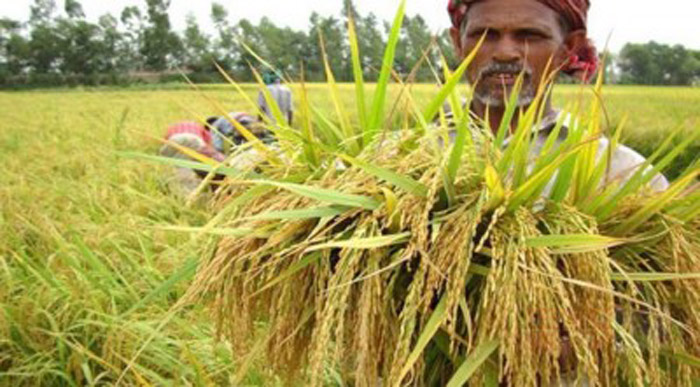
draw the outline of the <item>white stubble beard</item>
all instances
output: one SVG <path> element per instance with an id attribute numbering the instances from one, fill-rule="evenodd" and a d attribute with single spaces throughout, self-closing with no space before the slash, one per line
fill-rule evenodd
<path id="1" fill-rule="evenodd" d="M 478 85 L 474 91 L 474 99 L 487 106 L 496 107 L 505 107 L 506 102 L 510 95 L 506 93 L 505 98 L 496 97 L 490 91 L 484 92 L 480 91 Z M 535 100 L 535 91 L 531 84 L 528 83 L 520 92 L 516 102 L 516 107 L 524 107 L 529 105 Z"/>

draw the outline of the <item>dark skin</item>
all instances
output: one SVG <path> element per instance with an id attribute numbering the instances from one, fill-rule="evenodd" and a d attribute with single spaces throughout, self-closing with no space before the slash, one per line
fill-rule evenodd
<path id="1" fill-rule="evenodd" d="M 483 0 L 470 6 L 464 26 L 450 30 L 454 47 L 458 56 L 463 59 L 474 49 L 482 36 L 486 34 L 485 40 L 470 67 L 467 73 L 469 83 L 476 86 L 478 94 L 488 96 L 491 101 L 500 102 L 509 96 L 517 75 L 510 72 L 501 72 L 482 77 L 483 70 L 490 66 L 506 64 L 529 70 L 524 79 L 521 108 L 526 108 L 530 105 L 525 92 L 536 90 L 543 78 L 547 77 L 547 65 L 551 58 L 550 73 L 556 71 L 565 64 L 570 54 L 587 41 L 585 29 L 569 31 L 555 11 L 536 0 Z M 503 103 L 490 103 L 479 98 L 473 98 L 471 109 L 478 117 L 485 118 L 488 109 L 490 127 L 495 131 L 499 127 L 505 108 Z M 548 96 L 545 102 L 545 114 L 552 113 L 551 100 Z M 517 125 L 516 117 L 510 127 Z"/>

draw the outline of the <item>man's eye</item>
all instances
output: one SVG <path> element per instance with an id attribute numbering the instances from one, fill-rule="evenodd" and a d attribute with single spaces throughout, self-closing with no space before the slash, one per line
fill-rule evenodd
<path id="1" fill-rule="evenodd" d="M 546 39 L 549 37 L 547 35 L 541 32 L 533 30 L 523 30 L 525 31 L 520 31 L 517 33 L 517 37 L 522 40 L 541 40 Z"/>
<path id="2" fill-rule="evenodd" d="M 468 33 L 468 37 L 472 39 L 480 39 L 486 32 L 486 39 L 488 40 L 493 39 L 498 37 L 498 33 L 496 31 L 490 30 L 485 30 L 481 29 L 483 30 L 478 30 L 472 31 Z"/>
<path id="3" fill-rule="evenodd" d="M 472 30 L 474 31 L 469 31 L 467 35 L 469 38 L 476 39 L 480 38 L 481 36 L 484 32 L 483 30 Z"/>

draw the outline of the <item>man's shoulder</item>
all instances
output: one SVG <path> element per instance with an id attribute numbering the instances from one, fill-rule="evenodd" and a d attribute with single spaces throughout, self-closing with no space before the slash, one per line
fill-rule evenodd
<path id="1" fill-rule="evenodd" d="M 608 179 L 612 181 L 626 181 L 632 178 L 640 168 L 645 168 L 646 172 L 651 172 L 654 166 L 648 162 L 647 158 L 632 148 L 623 144 L 619 144 L 613 149 L 609 148 L 611 143 L 607 137 L 603 137 L 599 142 L 599 153 L 611 151 L 610 155 L 609 164 Z M 649 188 L 655 191 L 665 191 L 671 185 L 663 174 L 659 173 L 649 182 Z"/>

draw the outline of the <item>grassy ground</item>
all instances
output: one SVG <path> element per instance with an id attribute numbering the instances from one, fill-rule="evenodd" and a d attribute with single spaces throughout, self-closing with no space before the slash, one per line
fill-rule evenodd
<path id="1" fill-rule="evenodd" d="M 156 225 L 201 225 L 212 215 L 203 202 L 188 206 L 167 191 L 167 168 L 118 157 L 117 150 L 155 151 L 159 144 L 152 138 L 162 135 L 168 123 L 191 118 L 193 112 L 204 116 L 217 113 L 211 102 L 194 92 L 182 90 L 90 90 L 0 93 L 0 283 L 0 385 L 76 385 L 113 383 L 122 375 L 131 384 L 225 384 L 242 368 L 226 345 L 216 343 L 208 314 L 196 304 L 177 314 L 168 314 L 194 273 L 200 242 L 190 235 L 160 231 Z M 698 130 L 700 123 L 700 89 L 615 87 L 606 89 L 607 108 L 613 125 L 629 114 L 625 142 L 647 155 L 675 129 Z M 228 110 L 250 110 L 230 89 L 211 85 L 204 92 Z M 247 385 L 278 384 L 276 377 L 266 374 L 262 365 L 253 363 L 245 378 Z M 330 109 L 331 103 L 322 89 L 313 87 L 311 99 L 323 109 Z M 579 89 L 562 86 L 555 97 L 559 105 L 575 97 Z M 436 89 L 431 86 L 416 86 L 415 93 L 420 102 Z M 685 164 L 697 157 L 700 144 L 695 144 L 685 155 Z M 681 163 L 666 172 L 672 177 L 680 173 Z M 124 366 L 134 358 L 133 367 L 123 375 Z M 344 87 L 342 92 L 350 99 L 354 91 Z"/>

